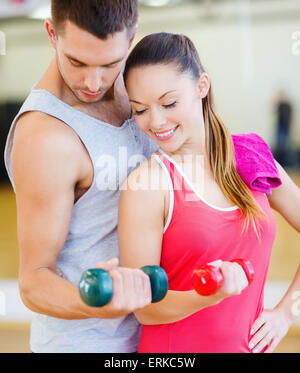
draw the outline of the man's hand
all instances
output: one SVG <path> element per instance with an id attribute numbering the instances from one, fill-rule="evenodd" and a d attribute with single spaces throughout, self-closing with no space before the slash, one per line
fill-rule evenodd
<path id="1" fill-rule="evenodd" d="M 122 267 L 118 267 L 118 258 L 114 258 L 106 262 L 98 262 L 96 266 L 109 272 L 113 282 L 113 297 L 107 305 L 111 310 L 113 312 L 117 312 L 118 317 L 131 313 L 148 305 L 151 304 L 152 296 L 150 278 L 142 270 Z"/>

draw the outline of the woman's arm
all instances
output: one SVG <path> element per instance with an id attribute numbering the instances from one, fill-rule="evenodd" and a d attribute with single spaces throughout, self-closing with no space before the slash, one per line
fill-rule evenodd
<path id="1" fill-rule="evenodd" d="M 267 196 L 271 207 L 283 216 L 291 226 L 300 232 L 300 189 L 293 181 L 279 163 L 275 161 L 277 167 L 279 172 L 282 183 L 280 187 L 272 190 L 272 195 Z"/>
<path id="2" fill-rule="evenodd" d="M 145 265 L 160 265 L 164 222 L 164 200 L 166 192 L 168 193 L 168 185 L 167 180 L 164 180 L 165 175 L 160 172 L 159 166 L 150 168 L 148 160 L 130 174 L 125 184 L 126 188 L 123 186 L 120 198 L 118 231 L 119 237 L 120 262 L 122 266 L 133 268 L 140 268 Z M 203 297 L 197 294 L 194 290 L 188 291 L 169 291 L 166 296 L 162 301 L 155 303 L 135 312 L 137 319 L 143 324 L 162 324 L 176 322 L 198 311 L 202 308 L 208 306 L 213 305 L 216 300 L 212 297 Z M 162 182 L 160 188 L 155 190 L 150 186 L 157 186 L 158 178 Z"/>
<path id="3" fill-rule="evenodd" d="M 120 258 L 120 265 L 131 268 L 140 268 L 146 265 L 160 265 L 164 223 L 165 198 L 169 193 L 168 181 L 160 166 L 156 162 L 150 166 L 152 161 L 147 161 L 130 174 L 121 193 L 119 208 L 119 223 L 118 227 Z M 239 294 L 248 284 L 244 272 L 240 266 L 235 263 L 223 262 L 219 265 L 223 273 L 224 279 L 223 285 L 216 294 L 209 296 L 200 296 L 195 290 L 185 291 L 177 291 L 169 290 L 165 298 L 158 303 L 154 303 L 135 312 L 137 319 L 143 324 L 147 325 L 172 323 L 181 320 L 206 307 L 212 306 L 220 302 L 226 297 Z"/>
<path id="4" fill-rule="evenodd" d="M 282 185 L 277 189 L 273 190 L 272 194 L 269 198 L 269 200 L 271 207 L 281 214 L 293 228 L 295 228 L 300 234 L 300 189 L 292 180 L 279 163 L 275 161 L 279 171 L 280 177 L 282 181 Z M 287 314 L 293 321 L 295 317 L 293 310 L 293 306 L 295 302 L 294 295 L 296 291 L 300 291 L 300 266 L 298 266 L 297 272 L 287 292 L 281 302 L 282 307 L 286 309 Z"/>
<path id="5" fill-rule="evenodd" d="M 279 163 L 275 161 L 279 172 L 282 183 L 282 185 L 276 189 L 273 190 L 272 195 L 268 196 L 270 206 L 284 217 L 288 223 L 300 233 L 300 189 L 293 181 Z M 280 308 L 284 310 L 287 317 L 293 321 L 296 316 L 293 312 L 295 300 L 295 292 L 300 291 L 300 265 L 288 290 L 279 304 Z"/>
<path id="6" fill-rule="evenodd" d="M 299 266 L 290 286 L 284 296 L 273 310 L 265 310 L 253 325 L 253 336 L 250 342 L 250 349 L 255 347 L 255 351 L 260 351 L 267 345 L 269 346 L 265 352 L 272 352 L 284 336 L 295 319 L 300 314 L 299 307 L 300 281 L 300 266 Z M 300 189 L 292 180 L 279 163 L 275 161 L 279 172 L 282 183 L 280 187 L 272 190 L 272 195 L 268 196 L 270 206 L 284 217 L 289 224 L 300 233 Z"/>

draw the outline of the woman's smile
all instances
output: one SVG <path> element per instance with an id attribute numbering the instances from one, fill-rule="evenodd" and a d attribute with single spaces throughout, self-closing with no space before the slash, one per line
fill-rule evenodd
<path id="1" fill-rule="evenodd" d="M 178 124 L 177 126 L 165 131 L 161 131 L 159 132 L 151 130 L 154 134 L 160 141 L 164 141 L 168 140 L 173 137 L 174 133 L 175 133 L 179 126 Z"/>

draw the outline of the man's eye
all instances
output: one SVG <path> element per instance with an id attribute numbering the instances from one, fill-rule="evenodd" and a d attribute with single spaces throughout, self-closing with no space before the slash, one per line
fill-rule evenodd
<path id="1" fill-rule="evenodd" d="M 142 110 L 138 110 L 140 111 L 136 110 L 134 113 L 135 115 L 139 115 L 143 114 L 146 110 L 146 109 Z"/>
<path id="2" fill-rule="evenodd" d="M 83 65 L 74 61 L 72 61 L 70 60 L 71 65 L 74 67 L 80 67 Z"/>
<path id="3" fill-rule="evenodd" d="M 166 105 L 162 105 L 166 108 L 171 108 L 176 106 L 177 102 L 175 101 L 173 103 Z"/>

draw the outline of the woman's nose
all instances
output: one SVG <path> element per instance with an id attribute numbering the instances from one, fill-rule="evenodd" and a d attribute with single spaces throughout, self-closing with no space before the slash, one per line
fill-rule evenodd
<path id="1" fill-rule="evenodd" d="M 152 109 L 150 115 L 150 123 L 151 129 L 158 131 L 164 128 L 164 127 L 166 123 L 166 119 L 164 115 L 160 109 L 158 108 L 154 108 L 156 109 Z"/>

